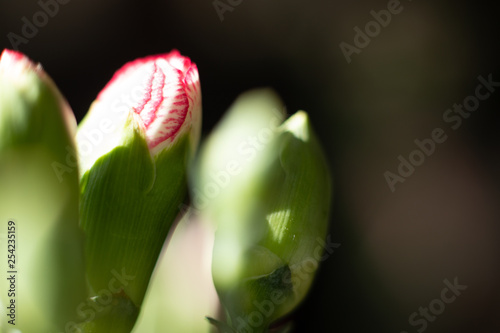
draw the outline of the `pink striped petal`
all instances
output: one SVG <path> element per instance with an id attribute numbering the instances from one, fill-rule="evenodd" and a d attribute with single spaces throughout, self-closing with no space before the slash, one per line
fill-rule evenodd
<path id="1" fill-rule="evenodd" d="M 122 98 L 127 100 L 128 113 L 131 111 L 138 115 L 137 120 L 144 131 L 148 145 L 153 155 L 172 144 L 179 135 L 193 128 L 195 142 L 198 138 L 201 119 L 201 93 L 197 66 L 188 58 L 181 55 L 176 49 L 167 54 L 146 57 L 128 63 L 115 73 L 112 79 L 101 92 L 96 100 L 108 105 L 118 98 Z"/>

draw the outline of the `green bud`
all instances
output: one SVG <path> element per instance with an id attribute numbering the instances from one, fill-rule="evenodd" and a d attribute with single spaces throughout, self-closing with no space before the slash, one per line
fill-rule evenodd
<path id="1" fill-rule="evenodd" d="M 323 153 L 305 112 L 299 111 L 283 123 L 282 102 L 269 90 L 258 90 L 241 95 L 201 149 L 198 166 L 194 173 L 193 192 L 194 203 L 204 218 L 213 222 L 217 228 L 213 252 L 212 273 L 215 286 L 228 317 L 229 330 L 238 331 L 266 332 L 271 323 L 293 310 L 306 295 L 310 287 L 319 263 L 322 249 L 321 244 L 326 235 L 330 201 L 331 183 L 327 164 Z"/>
<path id="2" fill-rule="evenodd" d="M 183 216 L 165 244 L 152 277 L 142 308 L 140 315 L 132 333 L 157 332 L 186 332 L 207 333 L 212 332 L 212 326 L 203 318 L 208 314 L 213 315 L 218 312 L 218 299 L 213 286 L 210 267 L 210 260 L 213 241 L 213 230 L 205 224 L 199 222 L 189 208 Z"/>
<path id="3" fill-rule="evenodd" d="M 90 332 L 130 332 L 137 318 L 150 278 L 167 235 L 187 194 L 187 165 L 197 146 L 201 122 L 201 98 L 197 66 L 174 50 L 168 54 L 135 60 L 122 67 L 99 95 L 78 130 L 77 138 L 82 169 L 80 210 L 82 226 L 86 234 L 87 277 L 91 288 L 91 296 L 102 308 L 84 328 Z M 122 272 L 127 278 L 121 280 L 117 278 L 117 272 Z"/>
<path id="4" fill-rule="evenodd" d="M 1 319 L 0 332 L 14 327 L 17 332 L 63 332 L 77 320 L 77 307 L 86 298 L 86 291 L 83 254 L 83 234 L 78 225 L 78 202 L 79 189 L 77 165 L 73 164 L 65 179 L 60 178 L 60 164 L 66 160 L 67 148 L 74 149 L 74 137 L 76 122 L 69 106 L 57 88 L 40 66 L 33 63 L 23 55 L 14 51 L 4 50 L 0 59 L 0 261 L 1 278 L 0 283 Z"/>

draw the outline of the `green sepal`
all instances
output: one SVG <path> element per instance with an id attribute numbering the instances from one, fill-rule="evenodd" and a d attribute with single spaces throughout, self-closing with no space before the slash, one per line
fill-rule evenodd
<path id="1" fill-rule="evenodd" d="M 81 179 L 81 201 L 80 205 L 81 223 L 86 235 L 86 244 L 87 274 L 93 297 L 101 290 L 108 290 L 110 281 L 116 280 L 116 272 L 124 271 L 126 275 L 133 277 L 120 287 L 136 308 L 140 309 L 150 278 L 167 235 L 179 211 L 179 207 L 184 200 L 187 192 L 186 172 L 189 155 L 189 136 L 185 134 L 177 139 L 174 144 L 154 157 L 150 155 L 145 138 L 130 117 L 124 129 L 122 144 L 99 158 Z M 103 330 L 99 332 L 126 332 L 115 327 L 114 331 Z"/>
<path id="2" fill-rule="evenodd" d="M 267 332 L 270 325 L 273 321 L 283 313 L 283 308 L 287 309 L 287 302 L 290 302 L 295 296 L 293 290 L 290 267 L 287 264 L 278 268 L 266 275 L 260 276 L 256 276 L 242 280 L 240 285 L 224 294 L 220 293 L 220 297 L 224 300 L 224 305 L 228 318 L 228 322 L 231 323 L 233 329 L 238 333 L 238 327 L 249 327 L 256 332 Z M 250 318 L 251 315 L 258 316 L 263 320 L 255 320 L 256 317 Z"/>
<path id="3" fill-rule="evenodd" d="M 236 333 L 236 331 L 225 323 L 217 320 L 213 318 L 206 316 L 208 317 L 205 317 L 209 323 L 213 325 L 218 331 L 218 333 Z"/>
<path id="4" fill-rule="evenodd" d="M 138 309 L 124 293 L 112 295 L 112 298 L 96 296 L 87 301 L 89 308 L 96 309 L 94 317 L 90 320 L 82 323 L 77 327 L 86 333 L 115 332 L 129 332 L 134 325 L 138 314 Z"/>

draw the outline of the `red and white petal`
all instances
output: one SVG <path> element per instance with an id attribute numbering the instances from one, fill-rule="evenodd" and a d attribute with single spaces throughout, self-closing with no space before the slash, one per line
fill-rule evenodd
<path id="1" fill-rule="evenodd" d="M 140 117 L 133 117 L 139 120 L 139 125 L 144 131 L 150 150 L 153 155 L 172 144 L 181 133 L 192 129 L 193 143 L 197 146 L 201 124 L 201 94 L 197 67 L 188 58 L 181 56 L 179 52 L 175 50 L 167 54 L 152 56 L 136 60 L 127 64 L 120 69 L 99 95 L 97 100 L 113 113 L 118 110 L 126 116 L 129 112 L 134 112 Z M 115 119 L 116 113 L 109 116 Z"/>

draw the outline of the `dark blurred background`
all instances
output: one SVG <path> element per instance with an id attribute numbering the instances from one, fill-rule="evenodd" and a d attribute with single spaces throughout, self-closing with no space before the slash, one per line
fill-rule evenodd
<path id="1" fill-rule="evenodd" d="M 117 0 L 60 0 L 58 12 L 44 22 L 43 15 L 37 17 L 40 26 L 35 34 L 17 45 L 20 51 L 42 64 L 67 98 L 79 122 L 98 93 L 119 67 L 135 58 L 177 49 L 198 64 L 203 92 L 203 134 L 208 133 L 239 93 L 258 86 L 273 86 L 285 101 L 289 114 L 301 109 L 308 111 L 328 156 L 334 177 L 334 195 L 330 233 L 332 241 L 342 244 L 323 264 L 309 297 L 293 315 L 298 332 L 500 332 L 500 233 L 499 122 L 500 86 L 455 130 L 443 120 L 443 113 L 474 93 L 481 76 L 500 83 L 499 10 L 471 1 L 453 1 L 403 0 L 389 23 L 372 33 L 369 44 L 352 54 L 349 64 L 339 45 L 344 42 L 354 46 L 355 26 L 365 31 L 365 25 L 374 19 L 370 11 L 386 10 L 391 1 L 257 0 L 219 1 L 233 8 L 219 16 L 212 0 L 165 0 L 161 1 Z M 23 38 L 24 16 L 30 23 L 42 8 L 36 1 L 0 0 L 0 47 L 12 48 L 13 33 Z M 404 182 L 397 182 L 393 193 L 384 176 L 386 170 L 398 174 L 399 154 L 407 159 L 417 147 L 413 140 L 430 138 L 434 128 L 442 128 L 447 137 Z M 468 288 L 442 310 L 439 306 L 445 278 L 452 283 L 455 278 Z M 438 315 L 412 325 L 408 317 L 430 304 Z M 414 320 L 426 318 L 419 314 Z"/>

